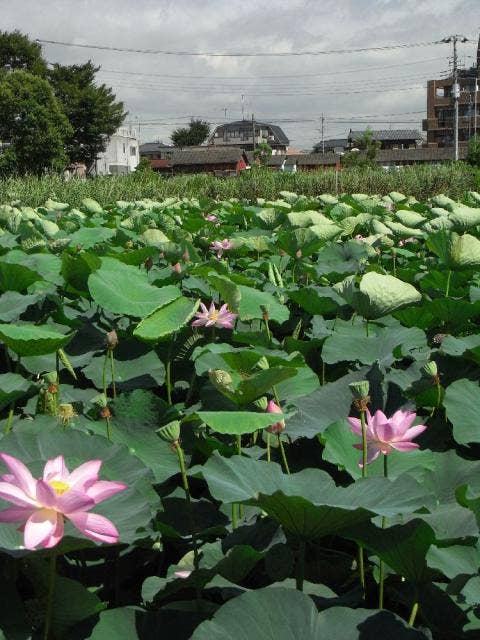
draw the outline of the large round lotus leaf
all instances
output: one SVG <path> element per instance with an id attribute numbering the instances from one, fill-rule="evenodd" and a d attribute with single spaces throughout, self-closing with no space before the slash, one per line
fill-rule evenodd
<path id="1" fill-rule="evenodd" d="M 144 317 L 155 309 L 172 301 L 181 296 L 180 290 L 174 286 L 168 286 L 159 288 L 149 284 L 146 272 L 115 259 L 104 257 L 102 261 L 101 267 L 88 277 L 88 286 L 93 300 L 104 309 L 113 313 L 129 315 L 135 317 Z"/>
<path id="2" fill-rule="evenodd" d="M 442 230 L 438 232 L 430 235 L 427 239 L 427 245 L 431 251 L 437 255 L 442 261 L 447 266 L 451 269 L 468 269 L 480 266 L 480 240 L 470 234 L 458 235 L 457 233 L 445 230 Z"/>
<path id="3" fill-rule="evenodd" d="M 88 249 L 96 245 L 109 240 L 114 236 L 115 236 L 116 230 L 105 227 L 82 227 L 70 236 L 71 244 L 73 246 L 79 245 L 84 249 Z"/>
<path id="4" fill-rule="evenodd" d="M 449 217 L 453 223 L 455 228 L 459 230 L 464 230 L 473 227 L 475 227 L 480 224 L 480 208 L 473 208 L 462 205 L 452 206 L 452 212 Z"/>
<path id="5" fill-rule="evenodd" d="M 453 423 L 453 437 L 460 444 L 466 444 L 474 442 L 480 442 L 480 425 L 478 417 L 478 411 L 480 404 L 480 388 L 477 383 L 466 379 L 461 379 L 453 382 L 446 390 L 444 402 L 447 417 Z"/>
<path id="6" fill-rule="evenodd" d="M 0 410 L 24 395 L 30 391 L 33 387 L 33 383 L 27 380 L 20 375 L 15 373 L 5 373 L 0 375 Z"/>
<path id="7" fill-rule="evenodd" d="M 194 315 L 199 305 L 199 300 L 191 300 L 183 296 L 181 296 L 153 311 L 139 323 L 134 331 L 135 336 L 147 342 L 154 343 L 168 336 L 182 328 Z"/>
<path id="8" fill-rule="evenodd" d="M 59 455 L 63 455 L 70 470 L 89 460 L 99 459 L 103 461 L 100 473 L 100 479 L 124 482 L 129 488 L 94 507 L 93 512 L 101 514 L 110 519 L 118 528 L 121 543 L 130 543 L 143 536 L 136 531 L 147 525 L 151 517 L 151 505 L 156 499 L 156 495 L 151 488 L 153 477 L 149 469 L 136 457 L 130 454 L 125 446 L 109 443 L 107 439 L 97 436 L 90 436 L 78 431 L 70 430 L 66 431 L 52 418 L 52 428 L 43 428 L 36 433 L 18 432 L 4 437 L 0 443 L 0 450 L 18 458 L 28 466 L 34 477 L 41 477 L 45 462 Z M 12 551 L 21 549 L 23 545 L 23 537 L 14 524 L 2 523 L 0 527 L 0 548 Z M 65 534 L 82 540 L 81 534 L 69 524 Z M 2 501 L 2 508 L 11 506 Z"/>
<path id="9" fill-rule="evenodd" d="M 94 214 L 102 214 L 104 211 L 100 204 L 96 200 L 87 197 L 82 200 L 82 207 L 87 213 Z"/>
<path id="10" fill-rule="evenodd" d="M 12 325 L 6 324 L 0 324 L 0 340 L 4 342 L 9 348 L 20 356 L 37 356 L 52 353 L 65 346 L 72 338 L 74 334 L 62 334 L 52 328 L 48 328 L 31 324 Z"/>
<path id="11" fill-rule="evenodd" d="M 356 276 L 350 276 L 333 288 L 360 314 L 366 319 L 375 319 L 389 314 L 404 307 L 420 302 L 421 294 L 411 285 L 393 276 L 369 272 L 358 282 Z"/>
<path id="12" fill-rule="evenodd" d="M 190 639 L 195 640 L 282 640 L 378 640 L 378 638 L 395 638 L 395 640 L 422 640 L 424 634 L 408 626 L 406 622 L 390 612 L 373 610 L 333 607 L 319 613 L 312 599 L 307 595 L 296 590 L 273 586 L 268 588 L 250 591 L 230 600 L 217 611 L 212 620 L 206 621 L 199 625 Z"/>

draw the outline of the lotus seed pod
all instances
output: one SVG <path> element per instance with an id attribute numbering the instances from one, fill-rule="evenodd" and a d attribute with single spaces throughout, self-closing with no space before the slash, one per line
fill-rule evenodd
<path id="1" fill-rule="evenodd" d="M 118 344 L 118 336 L 114 328 L 109 332 L 107 332 L 105 341 L 108 349 L 112 350 L 116 348 Z"/>
<path id="2" fill-rule="evenodd" d="M 348 384 L 354 398 L 359 400 L 363 400 L 368 398 L 369 390 L 369 381 L 365 380 L 355 382 Z"/>
<path id="3" fill-rule="evenodd" d="M 177 420 L 171 422 L 157 430 L 157 432 L 161 439 L 168 443 L 173 444 L 178 442 L 180 437 L 180 422 Z"/>
<path id="4" fill-rule="evenodd" d="M 429 377 L 436 378 L 438 375 L 438 369 L 437 365 L 435 361 L 428 361 L 422 368 L 422 370 L 425 375 Z"/>
<path id="5" fill-rule="evenodd" d="M 219 369 L 209 370 L 208 374 L 210 380 L 215 387 L 217 389 L 222 392 L 229 392 L 233 391 L 233 385 L 232 387 L 233 380 L 231 375 L 227 372 Z"/>
<path id="6" fill-rule="evenodd" d="M 64 427 L 68 426 L 72 419 L 78 415 L 75 411 L 73 405 L 69 403 L 59 403 L 57 414 L 62 423 Z"/>

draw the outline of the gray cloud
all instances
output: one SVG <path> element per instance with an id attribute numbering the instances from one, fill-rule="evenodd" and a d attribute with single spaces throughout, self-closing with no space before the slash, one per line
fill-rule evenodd
<path id="1" fill-rule="evenodd" d="M 228 120 L 241 117 L 242 97 L 246 116 L 260 119 L 293 120 L 281 124 L 295 148 L 308 148 L 319 139 L 320 117 L 325 113 L 325 137 L 343 135 L 353 124 L 334 119 L 378 114 L 377 128 L 388 128 L 388 121 L 406 121 L 393 127 L 421 127 L 421 112 L 426 106 L 426 79 L 443 75 L 448 70 L 450 45 L 387 51 L 326 56 L 241 58 L 181 57 L 120 53 L 45 45 L 44 54 L 49 61 L 70 64 L 91 60 L 102 67 L 99 79 L 112 87 L 129 111 L 128 119 L 161 123 L 153 126 L 141 125 L 142 140 L 168 139 L 175 123 L 182 124 L 191 116 L 200 116 L 213 123 L 224 121 L 226 108 Z M 289 0 L 228 2 L 224 0 L 197 1 L 193 0 L 82 0 L 19 0 L 15 3 L 0 0 L 3 30 L 19 29 L 33 38 L 146 49 L 205 51 L 247 51 L 270 52 L 369 47 L 387 44 L 432 41 L 454 32 L 477 38 L 478 0 Z M 460 49 L 462 60 L 469 67 L 477 45 L 470 43 Z"/>

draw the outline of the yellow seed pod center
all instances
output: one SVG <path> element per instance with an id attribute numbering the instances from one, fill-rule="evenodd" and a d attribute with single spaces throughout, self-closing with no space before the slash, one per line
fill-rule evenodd
<path id="1" fill-rule="evenodd" d="M 62 495 L 70 489 L 70 486 L 65 482 L 58 480 L 53 480 L 49 482 L 50 485 L 54 490 L 57 495 Z"/>

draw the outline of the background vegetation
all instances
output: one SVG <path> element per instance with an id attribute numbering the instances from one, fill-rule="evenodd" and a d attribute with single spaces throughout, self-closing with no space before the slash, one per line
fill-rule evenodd
<path id="1" fill-rule="evenodd" d="M 283 174 L 260 168 L 256 168 L 236 178 L 218 178 L 204 174 L 164 177 L 149 171 L 140 171 L 128 176 L 111 177 L 99 177 L 85 181 L 75 180 L 66 183 L 60 176 L 14 178 L 0 179 L 0 203 L 19 201 L 23 204 L 34 207 L 43 204 L 49 197 L 78 206 L 85 197 L 92 197 L 103 205 L 119 200 L 136 200 L 146 198 L 159 199 L 172 196 L 200 198 L 206 197 L 223 199 L 233 197 L 242 199 L 275 198 L 283 191 L 291 191 L 308 195 L 316 195 L 324 193 L 353 193 L 384 194 L 393 191 L 408 193 L 421 201 L 441 192 L 453 198 L 461 198 L 467 191 L 479 189 L 479 175 L 477 170 L 464 163 L 446 165 L 418 167 L 410 167 L 389 171 L 367 168 L 349 168 L 338 173 L 338 181 L 334 170 L 317 171 L 309 173 Z"/>

